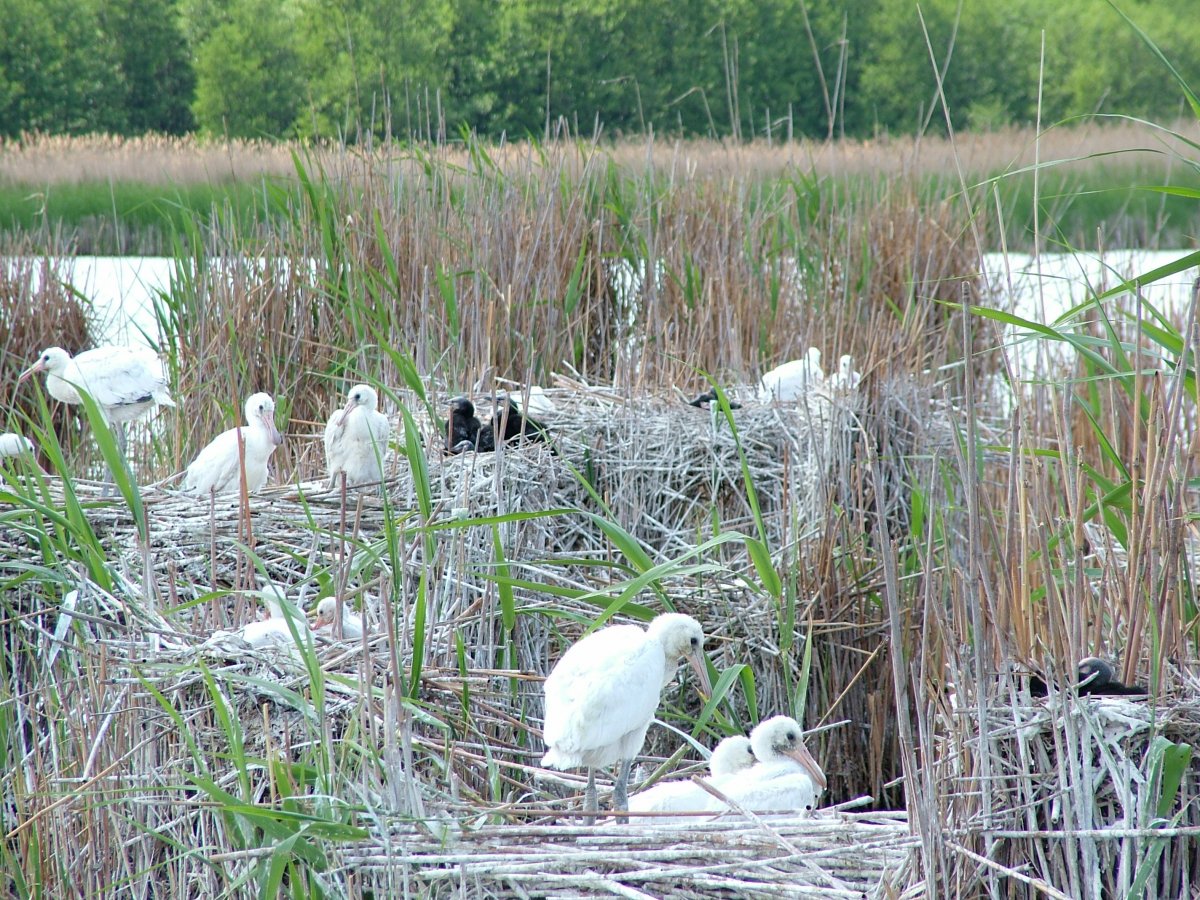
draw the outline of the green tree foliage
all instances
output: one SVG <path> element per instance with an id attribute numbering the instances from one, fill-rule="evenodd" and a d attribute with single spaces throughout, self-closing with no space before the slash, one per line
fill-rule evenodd
<path id="1" fill-rule="evenodd" d="M 935 72 L 942 72 L 946 103 L 955 128 L 985 128 L 1103 112 L 1162 118 L 1180 109 L 1163 68 L 1119 14 L 1100 0 L 897 0 L 578 0 L 0 0 L 0 135 L 32 129 L 72 133 L 93 130 L 184 132 L 191 128 L 231 136 L 315 136 L 361 140 L 366 133 L 421 137 L 455 136 L 464 127 L 492 137 L 537 135 L 565 120 L 576 133 L 688 135 L 825 137 L 945 127 Z M 1154 39 L 1194 87 L 1200 88 L 1200 0 L 1125 0 L 1127 13 Z"/>
<path id="2" fill-rule="evenodd" d="M 192 109 L 199 127 L 206 133 L 239 138 L 290 137 L 300 109 L 304 86 L 299 55 L 296 49 L 296 27 L 287 9 L 273 0 L 229 0 L 224 3 L 206 4 L 210 15 L 196 51 L 196 94 Z"/>

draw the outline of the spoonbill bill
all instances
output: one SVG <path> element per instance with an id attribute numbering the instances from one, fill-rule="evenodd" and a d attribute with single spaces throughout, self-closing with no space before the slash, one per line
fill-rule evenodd
<path id="1" fill-rule="evenodd" d="M 337 487 L 338 475 L 344 473 L 348 487 L 383 481 L 383 463 L 391 427 L 386 415 L 378 411 L 378 393 L 367 384 L 359 384 L 350 389 L 346 404 L 329 418 L 324 434 L 325 453 L 331 488 Z"/>
<path id="2" fill-rule="evenodd" d="M 324 598 L 318 603 L 313 627 L 314 631 L 330 630 L 334 637 L 338 636 L 335 628 L 337 600 L 331 596 Z M 348 640 L 358 640 L 362 638 L 364 632 L 364 628 L 362 616 L 352 610 L 349 604 L 343 601 L 342 606 L 342 624 L 340 636 Z"/>
<path id="3" fill-rule="evenodd" d="M 544 741 L 548 748 L 541 764 L 558 769 L 587 767 L 588 777 L 584 811 L 598 812 L 594 769 L 619 763 L 613 798 L 614 809 L 624 810 L 628 807 L 627 784 L 633 759 L 639 752 L 660 701 L 661 692 L 674 677 L 680 658 L 686 659 L 695 672 L 706 695 L 712 692 L 703 658 L 704 633 L 696 620 L 683 614 L 668 613 L 657 616 L 645 630 L 636 625 L 613 625 L 592 633 L 569 648 L 550 673 L 544 685 L 545 701 Z"/>
<path id="4" fill-rule="evenodd" d="M 138 418 L 157 405 L 174 406 L 162 361 L 152 349 L 120 345 L 107 345 L 88 350 L 74 357 L 58 346 L 43 350 L 38 359 L 20 374 L 18 384 L 40 372 L 47 372 L 46 387 L 51 396 L 66 404 L 82 404 L 81 391 L 89 394 L 99 407 L 107 424 L 116 426 L 116 434 L 119 447 L 124 452 L 126 443 L 125 424 Z"/>
<path id="5" fill-rule="evenodd" d="M 751 732 L 750 741 L 759 764 L 728 776 L 713 779 L 712 786 L 731 800 L 747 810 L 776 812 L 789 811 L 807 812 L 816 808 L 818 798 L 827 786 L 826 775 L 804 745 L 801 729 L 795 720 L 786 716 L 775 716 L 762 722 Z"/>
<path id="6" fill-rule="evenodd" d="M 717 811 L 724 808 L 714 796 L 690 780 L 677 780 L 657 784 L 649 789 L 633 795 L 629 803 L 630 812 L 658 812 Z M 714 779 L 730 776 L 749 768 L 757 762 L 749 738 L 743 735 L 725 737 L 713 750 L 708 763 L 709 772 Z M 697 817 L 679 816 L 665 817 L 633 816 L 629 820 L 634 824 L 673 824 L 695 821 Z"/>
<path id="7" fill-rule="evenodd" d="M 224 431 L 203 448 L 186 470 L 183 486 L 185 492 L 203 495 L 236 492 L 240 490 L 243 465 L 247 492 L 257 491 L 266 483 L 268 476 L 267 461 L 283 439 L 274 421 L 275 405 L 269 393 L 252 394 L 245 402 L 244 410 L 247 424 Z"/>
<path id="8" fill-rule="evenodd" d="M 808 393 L 822 386 L 825 378 L 820 362 L 822 353 L 815 347 L 809 347 L 802 359 L 788 361 L 764 374 L 760 384 L 758 394 L 760 401 L 765 403 L 774 401 L 787 402 L 798 400 L 806 397 Z"/>

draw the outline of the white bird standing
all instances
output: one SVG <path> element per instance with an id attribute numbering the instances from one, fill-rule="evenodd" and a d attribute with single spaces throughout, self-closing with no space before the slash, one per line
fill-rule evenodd
<path id="1" fill-rule="evenodd" d="M 595 768 L 620 763 L 614 788 L 614 809 L 627 809 L 627 786 L 632 760 L 640 750 L 659 703 L 662 690 L 674 678 L 680 658 L 686 658 L 700 680 L 704 693 L 712 693 L 703 658 L 704 634 L 698 622 L 689 616 L 671 613 L 656 617 L 645 630 L 635 625 L 616 625 L 599 630 L 575 643 L 556 664 L 545 682 L 544 741 L 548 748 L 541 764 L 560 769 L 584 766 L 589 771 L 584 811 L 597 812 Z"/>
<path id="2" fill-rule="evenodd" d="M 244 461 L 246 487 L 248 492 L 255 492 L 266 483 L 268 476 L 267 462 L 274 450 L 284 440 L 274 422 L 275 404 L 270 395 L 265 393 L 255 393 L 246 400 L 244 408 L 247 426 L 239 426 L 221 433 L 204 448 L 186 470 L 183 486 L 185 492 L 207 495 L 212 492 L 217 494 L 240 491 L 241 467 L 240 462 Z"/>
<path id="3" fill-rule="evenodd" d="M 809 347 L 803 359 L 788 361 L 773 369 L 763 375 L 758 393 L 760 401 L 767 402 L 776 401 L 787 402 L 805 398 L 809 392 L 818 388 L 824 383 L 825 377 L 820 364 L 821 352 L 817 347 Z"/>
<path id="4" fill-rule="evenodd" d="M 816 808 L 817 800 L 827 785 L 826 776 L 803 743 L 802 730 L 794 719 L 784 716 L 775 716 L 759 724 L 751 733 L 750 740 L 759 765 L 725 777 L 713 779 L 712 786 L 743 808 L 752 811 L 810 811 Z"/>
<path id="5" fill-rule="evenodd" d="M 151 349 L 130 346 L 110 345 L 88 350 L 73 358 L 63 348 L 53 347 L 43 350 L 37 361 L 20 374 L 18 384 L 39 372 L 47 372 L 46 387 L 52 397 L 66 404 L 82 404 L 81 391 L 88 393 L 98 405 L 108 424 L 117 426 L 116 432 L 119 448 L 125 450 L 125 423 L 136 419 L 157 405 L 174 406 L 162 361 Z"/>
<path id="6" fill-rule="evenodd" d="M 383 463 L 390 432 L 390 423 L 386 415 L 378 411 L 378 393 L 367 384 L 357 384 L 349 391 L 346 405 L 329 418 L 324 434 L 324 443 L 331 488 L 337 487 L 339 473 L 344 473 L 348 487 L 382 481 L 384 476 Z"/>
<path id="7" fill-rule="evenodd" d="M 29 439 L 15 432 L 0 433 L 0 458 L 14 457 L 34 452 L 34 446 Z"/>
<path id="8" fill-rule="evenodd" d="M 657 784 L 647 790 L 633 795 L 629 803 L 629 812 L 661 812 L 718 811 L 724 807 L 712 794 L 690 780 L 677 780 Z M 713 750 L 707 764 L 713 779 L 729 776 L 748 769 L 757 762 L 749 739 L 743 735 L 735 735 L 723 739 Z M 629 821 L 634 824 L 678 824 L 696 821 L 698 817 L 680 816 L 664 817 L 632 816 Z"/>
<path id="9" fill-rule="evenodd" d="M 336 635 L 333 627 L 336 620 L 337 599 L 331 596 L 322 599 L 317 606 L 317 613 L 313 625 L 314 632 L 329 629 L 331 633 Z M 360 640 L 364 632 L 364 628 L 362 616 L 352 610 L 349 604 L 343 601 L 342 608 L 342 622 L 341 637 L 348 640 Z"/>

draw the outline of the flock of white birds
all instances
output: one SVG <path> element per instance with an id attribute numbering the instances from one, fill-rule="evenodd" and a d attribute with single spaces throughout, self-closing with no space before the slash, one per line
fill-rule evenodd
<path id="1" fill-rule="evenodd" d="M 744 811 L 806 813 L 814 809 L 826 783 L 825 775 L 804 745 L 799 724 L 785 715 L 767 719 L 746 736 L 727 737 L 712 753 L 709 781 L 668 782 L 628 797 L 629 775 L 657 711 L 663 689 L 674 679 L 680 659 L 688 661 L 706 698 L 712 692 L 703 653 L 704 633 L 692 617 L 671 612 L 657 617 L 644 629 L 636 625 L 612 625 L 588 634 L 568 649 L 545 680 L 544 765 L 556 769 L 586 768 L 588 777 L 583 810 L 593 816 L 599 812 L 594 770 L 617 765 L 612 806 L 638 823 L 677 822 Z M 49 395 L 67 404 L 82 403 L 81 391 L 91 395 L 108 425 L 116 425 L 119 444 L 124 451 L 124 425 L 159 405 L 174 406 L 163 364 L 150 349 L 109 345 L 72 356 L 60 348 L 48 348 L 20 376 L 19 382 L 44 371 Z M 268 481 L 268 460 L 283 438 L 275 422 L 275 403 L 268 393 L 253 393 L 244 404 L 246 424 L 220 433 L 200 452 L 183 475 L 183 491 L 199 495 L 258 490 Z M 349 487 L 381 482 L 390 425 L 388 418 L 378 410 L 378 393 L 365 383 L 350 389 L 346 404 L 329 418 L 323 435 L 331 489 L 343 478 Z M 294 653 L 310 633 L 328 629 L 334 638 L 361 640 L 366 632 L 362 616 L 333 596 L 320 600 L 313 624 L 286 611 L 278 588 L 260 592 L 268 615 L 233 632 L 216 632 L 208 642 L 215 645 L 234 637 L 254 648 L 281 648 Z M 820 366 L 821 351 L 812 346 L 803 359 L 785 363 L 764 375 L 757 391 L 764 402 L 787 402 L 818 393 L 856 391 L 861 377 L 847 354 L 841 357 L 838 371 L 827 380 Z M 34 448 L 26 438 L 12 433 L 0 435 L 0 456 L 28 453 Z"/>

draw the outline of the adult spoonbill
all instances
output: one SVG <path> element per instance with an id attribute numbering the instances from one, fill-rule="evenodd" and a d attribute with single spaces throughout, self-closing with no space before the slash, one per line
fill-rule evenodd
<path id="1" fill-rule="evenodd" d="M 690 780 L 677 780 L 658 784 L 629 798 L 630 813 L 705 811 L 716 811 L 724 808 L 714 796 Z M 749 739 L 743 735 L 735 735 L 723 739 L 713 750 L 708 763 L 709 772 L 714 779 L 733 775 L 749 768 L 757 762 Z M 695 821 L 697 817 L 679 816 L 665 817 L 633 816 L 629 820 L 634 824 L 673 824 Z"/>
<path id="2" fill-rule="evenodd" d="M 695 618 L 670 612 L 656 617 L 645 630 L 636 625 L 613 625 L 594 632 L 573 645 L 556 664 L 545 682 L 545 717 L 543 737 L 548 749 L 541 763 L 556 769 L 587 767 L 588 776 L 584 811 L 598 812 L 594 769 L 619 763 L 613 798 L 615 810 L 627 809 L 627 784 L 633 759 L 640 750 L 659 703 L 662 690 L 674 678 L 680 658 L 685 658 L 694 670 L 706 695 L 712 693 L 703 658 L 704 633 Z"/>
<path id="3" fill-rule="evenodd" d="M 822 386 L 825 378 L 820 362 L 822 353 L 815 347 L 809 347 L 803 359 L 788 361 L 764 374 L 758 391 L 759 401 L 766 402 L 776 401 L 785 402 L 803 399 L 812 391 Z"/>
<path id="4" fill-rule="evenodd" d="M 802 732 L 797 722 L 788 716 L 776 716 L 762 722 L 751 732 L 750 741 L 759 764 L 743 771 L 721 778 L 713 779 L 712 786 L 744 809 L 755 811 L 810 811 L 816 808 L 818 798 L 827 785 L 826 776 L 803 743 Z"/>
<path id="5" fill-rule="evenodd" d="M 266 483 L 268 476 L 267 462 L 274 450 L 284 440 L 274 421 L 275 403 L 269 394 L 260 392 L 252 395 L 246 400 L 244 408 L 247 426 L 239 426 L 221 433 L 204 448 L 186 470 L 183 486 L 185 492 L 200 494 L 236 492 L 240 490 L 242 464 L 243 460 L 247 492 L 255 492 Z"/>
<path id="6" fill-rule="evenodd" d="M 20 374 L 18 384 L 39 372 L 47 372 L 46 387 L 52 397 L 66 404 L 82 404 L 81 391 L 88 393 L 99 407 L 107 424 L 116 425 L 116 434 L 119 447 L 124 453 L 126 440 L 124 426 L 158 405 L 176 406 L 168 391 L 169 386 L 162 362 L 151 349 L 130 346 L 110 345 L 88 350 L 73 358 L 61 347 L 53 347 L 43 350 L 37 361 Z"/>
<path id="7" fill-rule="evenodd" d="M 337 601 L 335 597 L 325 597 L 318 603 L 313 628 L 314 632 L 328 629 L 332 636 L 338 637 L 335 627 Z M 354 612 L 348 603 L 343 601 L 342 608 L 342 618 L 341 637 L 348 640 L 358 640 L 362 638 L 364 631 L 364 626 L 362 616 Z"/>
<path id="8" fill-rule="evenodd" d="M 345 473 L 347 487 L 383 481 L 383 463 L 391 427 L 386 415 L 378 411 L 378 393 L 367 384 L 357 384 L 349 392 L 346 404 L 329 418 L 324 434 L 325 451 L 331 489 L 337 486 L 339 474 Z"/>
<path id="9" fill-rule="evenodd" d="M 34 453 L 34 446 L 29 439 L 15 432 L 0 433 L 0 458 L 12 457 Z"/>

